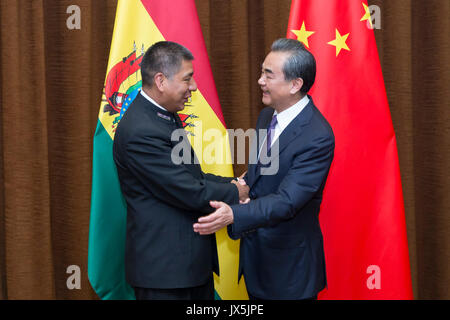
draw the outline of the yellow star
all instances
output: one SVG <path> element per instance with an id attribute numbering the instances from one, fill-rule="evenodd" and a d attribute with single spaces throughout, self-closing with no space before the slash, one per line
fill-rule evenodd
<path id="1" fill-rule="evenodd" d="M 373 29 L 373 27 L 371 17 L 370 10 L 368 6 L 364 3 L 362 3 L 363 7 L 364 7 L 365 13 L 363 17 L 362 17 L 360 21 L 364 21 L 367 20 L 370 25 L 371 29 Z"/>
<path id="2" fill-rule="evenodd" d="M 344 49 L 350 51 L 349 47 L 347 46 L 346 41 L 349 35 L 349 33 L 346 34 L 342 36 L 339 32 L 337 28 L 336 31 L 336 39 L 329 42 L 327 43 L 336 47 L 336 57 L 337 57 L 341 50 Z"/>
<path id="3" fill-rule="evenodd" d="M 313 31 L 306 31 L 305 25 L 304 20 L 300 29 L 301 30 L 290 30 L 297 36 L 297 40 L 303 43 L 304 44 L 309 48 L 308 37 L 309 37 L 315 32 Z"/>

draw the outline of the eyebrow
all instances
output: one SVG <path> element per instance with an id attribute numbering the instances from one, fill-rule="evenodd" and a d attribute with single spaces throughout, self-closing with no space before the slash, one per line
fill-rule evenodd
<path id="1" fill-rule="evenodd" d="M 265 69 L 263 65 L 261 65 L 262 70 L 267 73 L 274 74 L 274 72 L 270 69 L 266 68 Z"/>

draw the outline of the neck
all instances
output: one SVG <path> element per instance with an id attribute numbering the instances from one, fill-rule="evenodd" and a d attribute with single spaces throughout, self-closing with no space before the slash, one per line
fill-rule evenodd
<path id="1" fill-rule="evenodd" d="M 160 94 L 157 90 L 154 90 L 155 86 L 148 88 L 150 87 L 144 87 L 143 85 L 142 89 L 145 93 L 147 95 L 157 103 L 161 106 L 165 108 L 164 106 L 164 102 Z"/>
<path id="2" fill-rule="evenodd" d="M 277 106 L 273 106 L 273 110 L 274 108 L 276 110 L 278 114 L 288 109 L 294 105 L 299 101 L 306 95 L 304 94 L 299 94 L 301 95 L 296 95 L 296 96 L 291 98 L 287 101 L 281 105 Z"/>

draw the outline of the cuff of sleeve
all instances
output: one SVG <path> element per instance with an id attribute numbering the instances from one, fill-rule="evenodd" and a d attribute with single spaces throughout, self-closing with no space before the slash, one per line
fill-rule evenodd
<path id="1" fill-rule="evenodd" d="M 249 204 L 243 204 L 241 205 L 235 205 L 231 206 L 233 212 L 233 216 L 234 222 L 229 226 L 228 231 L 229 236 L 234 240 L 238 239 L 253 232 L 257 231 L 257 225 L 256 216 L 251 217 L 249 210 L 250 207 Z"/>

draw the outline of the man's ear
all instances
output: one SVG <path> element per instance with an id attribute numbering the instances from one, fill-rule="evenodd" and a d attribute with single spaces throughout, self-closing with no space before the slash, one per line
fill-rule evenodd
<path id="1" fill-rule="evenodd" d="M 301 78 L 297 78 L 293 80 L 292 81 L 292 85 L 290 91 L 291 94 L 295 94 L 300 91 L 303 85 L 303 79 Z"/>
<path id="2" fill-rule="evenodd" d="M 154 83 L 157 89 L 161 92 L 163 92 L 165 88 L 165 84 L 166 78 L 163 73 L 159 72 L 154 75 Z"/>

